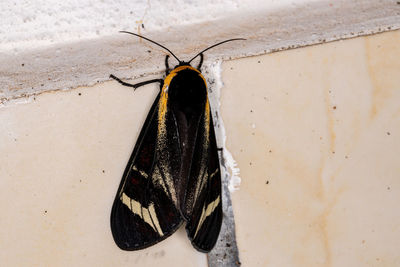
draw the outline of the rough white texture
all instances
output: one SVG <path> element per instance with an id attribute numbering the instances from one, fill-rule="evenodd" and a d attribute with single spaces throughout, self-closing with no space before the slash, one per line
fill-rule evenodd
<path id="1" fill-rule="evenodd" d="M 220 105 L 220 92 L 223 87 L 223 83 L 221 75 L 222 71 L 221 66 L 221 60 L 217 60 L 209 65 L 205 66 L 204 74 L 206 75 L 209 96 L 211 108 L 213 115 L 214 125 L 216 130 L 216 134 L 217 142 L 218 146 L 222 148 L 222 164 L 221 164 L 223 168 L 221 176 L 224 177 L 228 177 L 229 182 L 228 189 L 232 192 L 238 189 L 240 185 L 241 180 L 240 176 L 240 170 L 237 164 L 232 155 L 229 151 L 226 146 L 226 133 L 222 117 L 219 115 Z"/>
<path id="2" fill-rule="evenodd" d="M 237 37 L 247 38 L 246 42 L 229 43 L 208 51 L 205 56 L 210 62 L 217 58 L 228 59 L 261 54 L 400 28 L 400 3 L 390 0 L 367 0 L 351 1 L 343 0 L 331 1 L 327 0 L 313 1 L 263 1 L 259 0 L 243 1 L 197 1 L 158 1 L 143 2 L 135 1 L 97 2 L 77 1 L 51 2 L 37 1 L 33 3 L 21 1 L 1 1 L 0 6 L 1 25 L 0 30 L 0 74 L 0 104 L 15 99 L 32 96 L 48 91 L 75 88 L 79 86 L 91 85 L 108 79 L 110 72 L 124 79 L 162 73 L 165 51 L 147 42 L 126 34 L 120 34 L 117 30 L 130 30 L 147 36 L 167 46 L 184 61 L 203 49 L 219 41 Z"/>
<path id="3" fill-rule="evenodd" d="M 297 4 L 304 2 L 311 2 L 316 0 L 285 0 L 281 1 L 267 0 L 251 0 L 247 1 L 233 0 L 194 0 L 188 1 L 178 0 L 172 1 L 154 0 L 150 1 L 130 0 L 110 0 L 96 1 L 92 0 L 86 1 L 67 0 L 61 1 L 53 0 L 47 1 L 43 0 L 29 1 L 2 0 L 0 4 L 1 25 L 0 30 L 0 52 L 12 52 L 17 53 L 29 49 L 55 44 L 80 40 L 101 38 L 103 36 L 115 34 L 119 30 L 141 31 L 142 33 L 165 30 L 171 27 L 177 27 L 205 22 L 211 22 L 226 17 L 239 16 L 258 9 L 268 9 Z"/>

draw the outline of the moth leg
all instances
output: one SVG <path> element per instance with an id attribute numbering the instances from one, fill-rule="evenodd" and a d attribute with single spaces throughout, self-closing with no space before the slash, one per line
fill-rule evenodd
<path id="1" fill-rule="evenodd" d="M 169 60 L 169 55 L 166 55 L 165 61 L 166 71 L 166 75 L 168 75 L 170 71 L 168 60 Z"/>
<path id="2" fill-rule="evenodd" d="M 110 77 L 111 78 L 115 80 L 121 84 L 125 86 L 132 87 L 135 89 L 144 85 L 156 82 L 163 83 L 163 80 L 161 79 L 154 79 L 138 83 L 134 84 L 127 83 L 123 81 L 117 77 L 111 74 Z"/>
<path id="3" fill-rule="evenodd" d="M 197 68 L 199 71 L 203 63 L 203 53 L 200 53 L 200 61 Z"/>

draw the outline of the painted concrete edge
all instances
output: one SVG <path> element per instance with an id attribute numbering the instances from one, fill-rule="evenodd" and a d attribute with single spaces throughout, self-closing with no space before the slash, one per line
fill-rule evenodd
<path id="1" fill-rule="evenodd" d="M 248 40 L 229 43 L 206 52 L 206 62 L 212 62 L 218 59 L 226 60 L 258 55 L 328 42 L 400 29 L 400 2 L 390 0 L 377 1 L 373 0 L 353 1 L 340 0 L 335 2 L 327 1 L 319 1 L 277 10 L 262 10 L 250 13 L 242 14 L 212 22 L 174 28 L 159 32 L 150 33 L 145 36 L 154 39 L 168 47 L 183 60 L 190 58 L 199 51 L 219 41 L 231 38 L 242 37 Z M 3 63 L 0 67 L 0 104 L 29 101 L 39 94 L 50 91 L 71 89 L 83 86 L 91 86 L 108 80 L 111 73 L 126 80 L 163 74 L 165 52 L 146 42 L 127 35 L 117 34 L 92 40 L 37 49 L 14 55 L 0 54 L 0 58 Z"/>
<path id="2" fill-rule="evenodd" d="M 223 267 L 240 266 L 239 252 L 236 240 L 236 232 L 234 216 L 231 197 L 232 188 L 238 189 L 240 184 L 239 171 L 237 165 L 226 146 L 226 132 L 222 118 L 219 113 L 221 89 L 223 88 L 222 73 L 222 61 L 217 60 L 211 64 L 204 66 L 203 74 L 207 77 L 208 90 L 217 144 L 223 149 L 219 155 L 221 171 L 221 181 L 223 216 L 222 225 L 216 245 L 207 255 L 208 263 L 208 267 Z"/>

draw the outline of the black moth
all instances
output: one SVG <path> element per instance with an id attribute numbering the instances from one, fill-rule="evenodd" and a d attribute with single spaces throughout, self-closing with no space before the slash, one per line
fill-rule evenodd
<path id="1" fill-rule="evenodd" d="M 130 32 L 123 32 L 137 36 L 160 46 L 165 49 L 178 60 L 179 64 L 171 71 L 168 65 L 168 54 L 165 59 L 166 69 L 166 78 L 150 80 L 136 84 L 129 84 L 112 75 L 109 76 L 123 85 L 136 88 L 149 83 L 157 82 L 161 83 L 160 92 L 155 100 L 147 117 L 123 175 L 111 212 L 111 230 L 116 243 L 122 250 L 139 250 L 153 245 L 163 240 L 172 234 L 185 222 L 188 236 L 193 246 L 201 252 L 208 252 L 214 247 L 220 231 L 222 219 L 221 178 L 218 153 L 210 107 L 208 99 L 206 82 L 200 71 L 203 59 L 203 52 L 215 46 L 230 41 L 244 39 L 230 39 L 212 46 L 204 50 L 187 62 L 181 61 L 167 48 L 149 39 Z M 191 66 L 190 62 L 199 55 L 200 61 L 197 69 Z"/>

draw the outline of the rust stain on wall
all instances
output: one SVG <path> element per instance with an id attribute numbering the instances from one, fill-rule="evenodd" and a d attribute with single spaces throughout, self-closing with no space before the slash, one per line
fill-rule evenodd
<path id="1" fill-rule="evenodd" d="M 373 88 L 371 99 L 371 110 L 370 117 L 372 121 L 380 109 L 385 106 L 387 100 L 391 98 L 393 94 L 392 87 L 393 89 L 393 84 L 398 84 L 400 75 L 396 72 L 400 67 L 400 61 L 395 55 L 400 54 L 400 32 L 393 32 L 390 36 L 383 34 L 379 36 L 381 38 L 372 38 L 375 36 L 369 36 L 365 38 L 366 61 L 369 74 Z M 394 73 L 386 73 L 391 70 Z M 387 79 L 388 76 L 392 78 Z"/>

